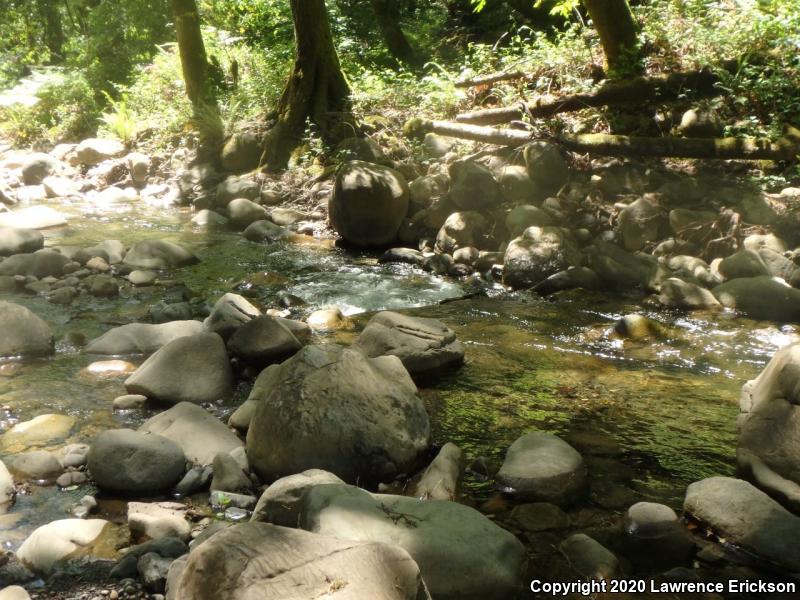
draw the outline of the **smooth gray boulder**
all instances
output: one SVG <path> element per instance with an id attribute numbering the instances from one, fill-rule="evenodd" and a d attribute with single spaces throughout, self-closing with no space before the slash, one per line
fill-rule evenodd
<path id="1" fill-rule="evenodd" d="M 402 174 L 391 168 L 362 161 L 350 161 L 343 164 L 337 174 L 333 192 L 329 204 L 329 218 L 332 226 L 345 241 L 358 246 L 383 246 L 395 240 L 402 221 L 406 217 L 409 201 L 409 193 L 408 184 Z"/>
<path id="2" fill-rule="evenodd" d="M 193 254 L 181 246 L 167 240 L 159 240 L 146 240 L 135 243 L 124 257 L 123 263 L 132 267 L 143 269 L 165 270 L 197 263 L 199 259 Z"/>
<path id="3" fill-rule="evenodd" d="M 688 485 L 684 503 L 684 511 L 693 518 L 708 526 L 716 535 L 725 538 L 727 542 L 739 546 L 761 558 L 792 572 L 800 572 L 800 549 L 796 542 L 800 533 L 800 517 L 789 512 L 769 496 L 746 481 L 727 477 L 711 477 Z"/>
<path id="4" fill-rule="evenodd" d="M 176 600 L 220 600 L 224 598 L 256 600 L 312 600 L 330 597 L 340 600 L 430 600 L 418 566 L 405 550 L 391 545 L 347 541 L 262 523 L 241 523 L 220 531 L 195 548 L 189 555 L 172 596 Z"/>
<path id="5" fill-rule="evenodd" d="M 740 400 L 739 433 L 737 460 L 741 471 L 758 486 L 796 512 L 800 512 L 800 456 L 797 451 L 800 444 L 800 344 L 795 343 L 778 351 L 757 378 L 744 384 Z"/>
<path id="6" fill-rule="evenodd" d="M 527 228 L 532 226 L 539 227 L 554 226 L 554 222 L 550 214 L 538 207 L 526 204 L 518 206 L 511 210 L 506 217 L 505 222 L 509 235 L 512 239 L 520 236 Z"/>
<path id="7" fill-rule="evenodd" d="M 243 230 L 243 235 L 248 241 L 260 243 L 270 242 L 277 242 L 291 237 L 292 233 L 288 230 L 268 220 L 260 220 L 251 223 Z"/>
<path id="8" fill-rule="evenodd" d="M 412 377 L 426 377 L 463 364 L 465 351 L 463 345 L 456 338 L 455 333 L 442 322 L 434 319 L 412 317 L 389 311 L 384 311 L 375 315 L 369 322 L 354 344 L 371 358 L 390 355 L 398 357 Z"/>
<path id="9" fill-rule="evenodd" d="M 542 501 L 560 504 L 572 502 L 585 491 L 587 480 L 586 466 L 580 454 L 566 442 L 554 435 L 543 432 L 533 432 L 524 435 L 515 441 L 509 448 L 502 466 L 496 476 L 496 480 L 510 493 L 520 499 L 527 501 Z"/>
<path id="10" fill-rule="evenodd" d="M 211 490 L 236 493 L 242 491 L 248 491 L 253 487 L 252 483 L 245 472 L 229 452 L 220 452 L 215 456 L 212 464 L 213 476 L 211 484 Z"/>
<path id="11" fill-rule="evenodd" d="M 488 167 L 473 161 L 456 161 L 449 166 L 449 173 L 451 181 L 450 188 L 450 198 L 457 208 L 466 211 L 476 211 L 492 209 L 502 201 L 501 188 L 494 175 Z"/>
<path id="12" fill-rule="evenodd" d="M 330 484 L 345 484 L 342 480 L 334 474 L 318 469 L 312 469 L 279 479 L 270 485 L 261 495 L 251 516 L 251 521 L 261 521 L 288 527 L 297 527 L 304 494 L 314 486 Z"/>
<path id="13" fill-rule="evenodd" d="M 93 479 L 101 489 L 126 495 L 144 495 L 167 491 L 173 488 L 184 475 L 186 459 L 182 450 L 177 444 L 165 437 L 155 434 L 148 434 L 127 429 L 118 429 L 103 432 L 96 436 L 92 442 L 88 457 L 88 467 Z"/>
<path id="14" fill-rule="evenodd" d="M 388 480 L 399 473 L 410 472 L 430 444 L 430 422 L 415 386 L 399 359 L 392 356 L 369 358 L 360 351 L 331 344 L 307 346 L 274 370 L 274 382 L 258 402 L 247 435 L 247 453 L 252 467 L 261 478 L 267 481 L 311 468 L 325 469 L 348 481 L 363 480 Z"/>
<path id="15" fill-rule="evenodd" d="M 794 323 L 800 322 L 800 291 L 788 285 L 785 281 L 767 276 L 734 279 L 716 287 L 711 291 L 723 307 L 739 310 L 752 318 Z"/>
<path id="16" fill-rule="evenodd" d="M 226 292 L 214 305 L 209 316 L 204 320 L 203 325 L 205 331 L 219 334 L 224 339 L 228 339 L 240 326 L 254 318 L 261 315 L 261 311 L 240 295 Z"/>
<path id="17" fill-rule="evenodd" d="M 75 156 L 78 163 L 88 166 L 94 166 L 108 159 L 120 157 L 125 153 L 125 146 L 117 140 L 107 139 L 90 138 L 84 140 L 78 144 L 74 151 Z"/>
<path id="18" fill-rule="evenodd" d="M 591 246 L 585 249 L 589 267 L 596 273 L 602 287 L 610 289 L 626 289 L 635 287 L 649 289 L 653 288 L 658 269 L 658 261 L 655 257 L 641 253 L 630 253 L 612 243 L 596 240 Z"/>
<path id="19" fill-rule="evenodd" d="M 200 321 L 186 320 L 184 321 L 174 321 L 158 324 L 132 323 L 111 329 L 99 337 L 90 342 L 83 351 L 90 354 L 119 355 L 144 354 L 148 355 L 155 352 L 167 344 L 179 338 L 203 333 L 203 325 Z"/>
<path id="20" fill-rule="evenodd" d="M 289 357 L 301 349 L 302 345 L 287 327 L 275 318 L 268 315 L 261 315 L 250 320 L 239 327 L 228 340 L 227 346 L 232 355 L 238 357 L 246 363 L 263 367 L 271 363 L 280 361 Z"/>
<path id="21" fill-rule="evenodd" d="M 259 221 L 266 220 L 268 215 L 266 209 L 262 206 L 246 198 L 234 198 L 227 205 L 228 216 L 232 225 L 239 229 L 244 229 L 253 223 Z"/>
<path id="22" fill-rule="evenodd" d="M 42 450 L 31 450 L 15 455 L 11 463 L 11 469 L 20 479 L 47 480 L 53 481 L 56 478 L 63 472 L 64 468 L 56 457 L 48 451 Z"/>
<path id="23" fill-rule="evenodd" d="M 560 543 L 558 548 L 568 561 L 571 567 L 587 580 L 609 580 L 621 576 L 621 570 L 619 561 L 615 555 L 591 537 L 584 534 L 574 534 Z"/>
<path id="24" fill-rule="evenodd" d="M 0 262 L 0 275 L 18 275 L 33 276 L 40 279 L 48 276 L 61 277 L 64 273 L 64 266 L 70 261 L 67 257 L 55 251 L 48 249 L 43 249 L 32 253 L 11 255 Z"/>
<path id="25" fill-rule="evenodd" d="M 438 600 L 504 600 L 515 596 L 523 583 L 522 579 L 527 559 L 525 549 L 517 538 L 474 509 L 449 501 L 425 501 L 407 497 L 370 493 L 353 486 L 338 484 L 328 484 L 311 487 L 303 498 L 299 524 L 302 529 L 347 540 L 392 544 L 405 549 L 417 563 L 432 596 Z"/>
<path id="26" fill-rule="evenodd" d="M 528 144 L 523 148 L 523 154 L 529 177 L 533 182 L 537 191 L 537 198 L 542 199 L 554 195 L 567 183 L 569 176 L 569 168 L 558 147 L 554 144 L 547 142 L 541 141 Z"/>
<path id="27" fill-rule="evenodd" d="M 16 254 L 24 254 L 34 252 L 43 248 L 44 244 L 44 237 L 39 231 L 28 229 L 22 229 L 10 227 L 0 227 L 0 256 L 8 256 Z"/>
<path id="28" fill-rule="evenodd" d="M 625 248 L 630 251 L 639 251 L 648 243 L 658 240 L 665 223 L 666 219 L 663 209 L 650 197 L 646 195 L 634 201 L 620 212 L 618 225 L 621 239 Z"/>
<path id="29" fill-rule="evenodd" d="M 139 431 L 161 435 L 171 440 L 181 447 L 187 460 L 196 465 L 211 465 L 216 455 L 221 452 L 230 452 L 242 446 L 241 440 L 222 422 L 203 408 L 192 403 L 182 402 L 163 412 L 152 417 L 140 427 Z"/>
<path id="30" fill-rule="evenodd" d="M 659 301 L 667 307 L 694 310 L 721 308 L 720 304 L 714 296 L 711 291 L 698 285 L 684 281 L 678 278 L 669 278 L 661 283 L 661 288 L 659 296 Z"/>
<path id="31" fill-rule="evenodd" d="M 7 302 L 0 302 L 0 357 L 33 356 L 47 356 L 54 353 L 54 340 L 52 331 L 47 323 L 24 306 Z"/>
<path id="32" fill-rule="evenodd" d="M 478 211 L 463 211 L 454 213 L 448 216 L 437 235 L 435 246 L 439 252 L 451 254 L 460 248 L 469 247 L 485 247 L 483 237 L 488 228 L 486 220 Z"/>
<path id="33" fill-rule="evenodd" d="M 261 192 L 261 185 L 250 177 L 244 176 L 231 176 L 219 183 L 216 190 L 215 207 L 221 209 L 226 208 L 231 201 L 236 198 L 243 198 L 251 200 L 257 199 Z"/>
<path id="34" fill-rule="evenodd" d="M 111 523 L 102 519 L 64 519 L 54 521 L 40 527 L 33 531 L 16 552 L 17 558 L 29 569 L 40 575 L 49 575 L 57 565 L 67 560 L 87 556 L 102 556 L 104 552 L 102 541 L 104 532 Z M 106 555 L 109 549 L 105 549 Z"/>
<path id="35" fill-rule="evenodd" d="M 535 286 L 552 275 L 568 268 L 580 266 L 583 262 L 583 256 L 570 232 L 559 227 L 529 227 L 522 235 L 510 242 L 504 256 L 503 283 L 517 289 L 523 289 Z"/>
<path id="36" fill-rule="evenodd" d="M 426 500 L 455 500 L 458 495 L 460 482 L 464 468 L 464 455 L 460 448 L 449 441 L 442 448 L 435 458 L 424 472 L 416 486 L 414 496 Z"/>
<path id="37" fill-rule="evenodd" d="M 229 396 L 233 387 L 233 374 L 224 342 L 220 336 L 214 333 L 202 333 L 175 339 L 165 345 L 149 357 L 124 383 L 128 394 L 139 394 L 158 401 L 173 404 L 188 402 L 199 404 L 218 401 Z"/>

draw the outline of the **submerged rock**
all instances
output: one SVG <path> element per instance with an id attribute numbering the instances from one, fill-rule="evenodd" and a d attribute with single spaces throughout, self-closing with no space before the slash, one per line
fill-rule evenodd
<path id="1" fill-rule="evenodd" d="M 313 468 L 327 469 L 346 480 L 369 479 L 386 480 L 413 467 L 430 443 L 429 419 L 415 386 L 399 359 L 391 356 L 368 358 L 360 351 L 335 345 L 308 345 L 274 370 L 273 383 L 258 400 L 247 435 L 247 452 L 253 468 L 262 479 L 269 480 Z"/>
<path id="2" fill-rule="evenodd" d="M 66 438 L 72 430 L 76 422 L 75 418 L 68 415 L 54 414 L 43 414 L 27 421 L 20 422 L 16 424 L 0 437 L 1 447 L 9 453 L 36 446 L 48 445 Z"/>

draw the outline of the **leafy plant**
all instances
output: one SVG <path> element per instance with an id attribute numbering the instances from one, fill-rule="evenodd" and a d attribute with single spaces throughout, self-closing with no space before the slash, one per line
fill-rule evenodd
<path id="1" fill-rule="evenodd" d="M 130 109 L 127 103 L 126 95 L 122 95 L 118 100 L 114 100 L 108 93 L 104 93 L 109 105 L 110 110 L 104 113 L 100 116 L 100 120 L 105 127 L 106 131 L 127 145 L 130 145 L 135 139 L 137 132 L 136 116 Z"/>

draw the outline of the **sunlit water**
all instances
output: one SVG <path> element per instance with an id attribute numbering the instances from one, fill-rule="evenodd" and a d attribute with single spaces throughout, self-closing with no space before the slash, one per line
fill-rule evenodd
<path id="1" fill-rule="evenodd" d="M 130 243 L 150 237 L 167 238 L 191 247 L 201 259 L 200 264 L 167 274 L 199 297 L 212 301 L 221 294 L 238 288 L 264 307 L 272 306 L 279 293 L 288 291 L 309 303 L 295 313 L 298 318 L 319 307 L 338 305 L 362 327 L 372 310 L 413 308 L 412 313 L 441 319 L 454 329 L 468 350 L 464 368 L 420 389 L 431 415 L 436 443 L 455 441 L 472 457 L 482 456 L 498 465 L 508 445 L 523 432 L 536 428 L 562 435 L 585 455 L 591 474 L 591 504 L 615 511 L 641 499 L 659 500 L 679 508 L 687 484 L 705 476 L 734 473 L 737 402 L 741 383 L 756 375 L 777 348 L 796 339 L 793 331 L 724 314 L 688 316 L 653 310 L 639 297 L 624 298 L 577 294 L 546 301 L 526 294 L 437 303 L 464 294 L 461 285 L 403 266 L 378 265 L 374 256 L 349 254 L 326 243 L 260 245 L 247 242 L 239 234 L 197 232 L 188 227 L 188 211 L 136 205 L 108 213 L 77 204 L 64 209 L 71 216 L 69 227 L 47 233 L 48 245 L 90 245 L 110 238 Z M 124 392 L 123 378 L 98 379 L 80 371 L 97 358 L 81 354 L 80 344 L 119 324 L 146 318 L 149 306 L 165 297 L 163 288 L 127 292 L 113 300 L 82 297 L 65 309 L 34 296 L 7 295 L 0 298 L 26 305 L 50 323 L 55 331 L 58 351 L 53 359 L 26 363 L 12 377 L 0 377 L 0 403 L 11 410 L 0 414 L 0 430 L 45 412 L 73 414 L 80 424 L 66 442 L 89 441 L 96 432 L 112 427 L 137 426 L 152 412 L 112 413 L 111 400 Z M 68 492 L 33 486 L 0 521 L 0 540 L 14 549 L 33 528 L 56 518 L 63 518 L 82 495 L 96 491 L 89 486 Z M 617 340 L 607 333 L 616 318 L 633 311 L 646 313 L 664 326 L 659 338 L 636 343 Z M 246 383 L 216 412 L 224 417 L 248 394 Z M 478 499 L 491 493 L 490 485 L 468 477 L 467 487 Z M 354 340 L 355 332 L 327 338 L 345 342 Z"/>

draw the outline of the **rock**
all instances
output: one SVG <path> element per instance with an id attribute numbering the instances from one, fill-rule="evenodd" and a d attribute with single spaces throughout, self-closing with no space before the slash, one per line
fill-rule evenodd
<path id="1" fill-rule="evenodd" d="M 74 154 L 78 163 L 91 167 L 99 164 L 104 161 L 122 156 L 125 152 L 125 147 L 120 141 L 109 139 L 99 139 L 93 138 L 84 140 L 75 148 Z"/>
<path id="2" fill-rule="evenodd" d="M 297 527 L 301 508 L 301 502 L 305 493 L 314 486 L 330 484 L 343 484 L 344 482 L 334 474 L 318 469 L 311 469 L 306 471 L 279 479 L 269 486 L 260 497 L 251 517 L 250 521 L 261 521 L 288 527 Z"/>
<path id="3" fill-rule="evenodd" d="M 322 309 L 312 312 L 307 319 L 307 323 L 312 330 L 321 331 L 330 331 L 347 329 L 351 329 L 353 326 L 352 320 L 345 316 L 339 307 L 326 309 Z"/>
<path id="4" fill-rule="evenodd" d="M 15 452 L 35 446 L 47 445 L 66 438 L 74 427 L 76 420 L 72 417 L 67 415 L 53 414 L 44 414 L 27 421 L 19 422 L 0 437 L 4 452 Z"/>
<path id="5" fill-rule="evenodd" d="M 683 510 L 692 517 L 705 524 L 717 535 L 724 538 L 727 542 L 740 547 L 791 572 L 800 571 L 800 550 L 794 542 L 800 534 L 800 518 L 792 514 L 764 493 L 746 481 L 725 477 L 712 477 L 688 485 Z"/>
<path id="6" fill-rule="evenodd" d="M 267 220 L 259 220 L 251 224 L 244 230 L 243 235 L 248 241 L 260 243 L 269 242 L 276 242 L 284 240 L 292 236 L 291 232 L 284 228 L 279 226 L 272 222 Z"/>
<path id="7" fill-rule="evenodd" d="M 658 262 L 654 257 L 640 253 L 632 254 L 611 243 L 595 240 L 592 246 L 585 249 L 589 267 L 596 273 L 603 287 L 613 289 L 626 289 L 636 287 L 651 288 L 657 272 Z"/>
<path id="8" fill-rule="evenodd" d="M 261 311 L 240 295 L 230 293 L 226 293 L 216 302 L 209 315 L 202 324 L 205 331 L 219 334 L 224 339 L 228 339 L 240 326 L 254 318 L 261 315 Z"/>
<path id="9" fill-rule="evenodd" d="M 290 208 L 284 207 L 278 207 L 273 209 L 269 213 L 269 218 L 276 224 L 284 227 L 288 227 L 302 221 L 309 219 L 309 214 Z"/>
<path id="10" fill-rule="evenodd" d="M 746 250 L 741 250 L 727 257 L 722 260 L 719 265 L 719 273 L 727 280 L 739 278 L 766 276 L 770 275 L 769 270 L 767 266 L 756 251 Z"/>
<path id="11" fill-rule="evenodd" d="M 203 325 L 200 321 L 186 320 L 157 324 L 133 323 L 114 328 L 89 343 L 83 351 L 90 354 L 121 355 L 142 354 L 150 355 L 171 342 L 183 337 L 199 335 L 203 330 Z"/>
<path id="12" fill-rule="evenodd" d="M 535 185 L 528 175 L 527 168 L 523 166 L 507 165 L 499 169 L 498 178 L 503 196 L 509 202 L 517 203 L 529 201 L 536 197 L 537 193 L 537 189 Z"/>
<path id="13" fill-rule="evenodd" d="M 525 146 L 523 150 L 524 157 L 529 177 L 537 188 L 539 198 L 544 198 L 555 195 L 568 180 L 569 172 L 567 164 L 556 145 L 546 142 L 534 142 Z"/>
<path id="14" fill-rule="evenodd" d="M 61 464 L 55 456 L 48 452 L 43 450 L 31 450 L 14 456 L 11 465 L 11 469 L 20 479 L 49 480 L 54 480 L 63 472 L 63 468 Z"/>
<path id="15" fill-rule="evenodd" d="M 414 558 L 433 597 L 439 599 L 506 599 L 514 596 L 521 583 L 526 560 L 525 548 L 512 534 L 502 529 L 475 510 L 460 504 L 446 501 L 423 501 L 407 497 L 369 493 L 356 487 L 338 484 L 313 486 L 303 497 L 300 524 L 302 529 L 325 535 L 362 542 L 379 542 L 400 546 Z"/>
<path id="16" fill-rule="evenodd" d="M 463 247 L 485 247 L 483 237 L 487 227 L 486 221 L 480 213 L 472 211 L 452 213 L 443 224 L 436 238 L 436 248 L 439 252 L 451 254 L 456 250 Z"/>
<path id="17" fill-rule="evenodd" d="M 239 173 L 250 171 L 256 169 L 259 165 L 263 149 L 260 137 L 254 133 L 249 131 L 244 131 L 230 136 L 223 146 L 221 153 L 221 164 L 223 169 L 230 172 Z"/>
<path id="18" fill-rule="evenodd" d="M 394 312 L 385 311 L 373 316 L 357 340 L 356 346 L 371 358 L 390 355 L 398 357 L 412 377 L 427 377 L 453 367 L 460 366 L 464 360 L 464 347 L 457 339 L 454 332 L 441 322 L 433 319 L 411 317 Z"/>
<path id="19" fill-rule="evenodd" d="M 778 221 L 779 217 L 775 210 L 765 197 L 761 194 L 743 194 L 739 201 L 739 208 L 738 212 L 741 212 L 744 221 L 749 224 L 768 226 L 773 225 Z"/>
<path id="20" fill-rule="evenodd" d="M 221 452 L 214 457 L 213 464 L 213 478 L 211 484 L 211 489 L 214 490 L 234 493 L 248 490 L 252 487 L 252 483 L 236 461 L 229 453 Z"/>
<path id="21" fill-rule="evenodd" d="M 106 431 L 96 436 L 92 443 L 88 458 L 88 467 L 97 485 L 102 489 L 126 495 L 147 495 L 169 490 L 183 477 L 185 469 L 185 458 L 182 450 L 175 442 L 156 434 L 147 434 L 127 429 L 119 429 Z"/>
<path id="22" fill-rule="evenodd" d="M 359 246 L 383 246 L 395 240 L 402 221 L 408 211 L 409 191 L 405 178 L 398 172 L 390 168 L 361 161 L 350 161 L 343 164 L 337 174 L 333 193 L 329 205 L 329 216 L 331 225 L 346 242 Z"/>
<path id="23" fill-rule="evenodd" d="M 5 514 L 12 505 L 14 501 L 16 493 L 12 476 L 1 459 L 0 462 L 0 515 Z"/>
<path id="24" fill-rule="evenodd" d="M 175 497 L 186 497 L 202 490 L 208 490 L 213 475 L 211 467 L 207 465 L 205 466 L 196 466 L 192 467 L 175 487 L 174 492 Z"/>
<path id="25" fill-rule="evenodd" d="M 54 304 L 61 305 L 69 305 L 79 294 L 78 290 L 75 287 L 67 286 L 53 290 L 47 297 L 48 301 Z"/>
<path id="26" fill-rule="evenodd" d="M 104 529 L 109 525 L 108 521 L 100 519 L 65 519 L 54 521 L 38 528 L 28 537 L 16 553 L 18 558 L 25 566 L 38 574 L 45 575 L 49 574 L 57 564 L 65 560 L 94 554 L 95 545 L 101 541 Z"/>
<path id="27" fill-rule="evenodd" d="M 185 542 L 189 540 L 191 532 L 191 527 L 185 518 L 186 506 L 176 502 L 155 502 L 151 503 L 135 502 L 129 502 L 127 508 L 128 526 L 133 534 L 140 537 L 145 536 L 152 540 L 156 540 L 168 537 L 175 537 Z"/>
<path id="28" fill-rule="evenodd" d="M 233 375 L 224 342 L 220 336 L 214 333 L 203 333 L 172 340 L 154 353 L 124 382 L 127 393 L 144 395 L 151 399 L 172 404 L 183 402 L 203 403 L 214 402 L 227 397 L 232 392 Z"/>
<path id="29" fill-rule="evenodd" d="M 183 541 L 176 537 L 165 537 L 148 541 L 125 549 L 123 557 L 119 560 L 110 573 L 111 577 L 119 579 L 136 577 L 138 573 L 138 559 L 147 554 L 151 553 L 161 557 L 172 559 L 176 559 L 184 555 L 188 552 L 188 546 Z"/>
<path id="30" fill-rule="evenodd" d="M 147 399 L 144 395 L 129 394 L 117 397 L 113 401 L 112 406 L 114 410 L 133 410 L 142 408 L 147 404 Z"/>
<path id="31" fill-rule="evenodd" d="M 442 448 L 439 453 L 425 471 L 417 485 L 414 496 L 424 500 L 456 500 L 461 477 L 464 469 L 464 457 L 460 448 L 452 443 L 447 443 Z"/>
<path id="32" fill-rule="evenodd" d="M 33 153 L 28 156 L 23 164 L 21 170 L 22 180 L 25 186 L 38 185 L 48 176 L 54 174 L 59 170 L 60 162 L 48 154 L 40 153 Z"/>
<path id="33" fill-rule="evenodd" d="M 219 532 L 196 548 L 189 556 L 174 592 L 174 600 L 218 600 L 222 598 L 251 598 L 261 600 L 309 600 L 330 596 L 342 600 L 357 600 L 371 598 L 386 600 L 430 600 L 418 568 L 407 552 L 397 547 L 375 543 L 352 542 L 262 523 L 241 523 Z"/>
<path id="34" fill-rule="evenodd" d="M 42 183 L 48 198 L 57 198 L 80 197 L 80 193 L 76 186 L 70 178 L 57 176 L 48 176 L 43 179 Z"/>
<path id="35" fill-rule="evenodd" d="M 43 248 L 44 244 L 44 238 L 42 234 L 36 230 L 24 229 L 19 229 L 11 227 L 0 227 L 0 256 L 7 256 L 11 255 L 32 253 Z"/>
<path id="36" fill-rule="evenodd" d="M 535 206 L 526 204 L 513 208 L 506 217 L 505 223 L 511 238 L 519 237 L 527 228 L 532 226 L 539 227 L 546 227 L 554 224 L 552 217 L 545 211 Z"/>
<path id="37" fill-rule="evenodd" d="M 630 251 L 640 250 L 648 243 L 658 240 L 665 220 L 663 211 L 651 197 L 645 196 L 636 200 L 621 211 L 619 215 L 619 230 L 624 247 Z"/>
<path id="38" fill-rule="evenodd" d="M 134 244 L 125 256 L 123 263 L 135 268 L 161 270 L 185 266 L 199 262 L 196 256 L 184 248 L 167 240 L 144 240 Z"/>
<path id="39" fill-rule="evenodd" d="M 149 270 L 135 270 L 128 274 L 128 281 L 133 285 L 137 287 L 150 286 L 154 285 L 158 276 L 156 272 Z"/>
<path id="40" fill-rule="evenodd" d="M 91 256 L 100 256 L 109 264 L 113 265 L 120 264 L 123 260 L 126 252 L 126 248 L 124 244 L 117 240 L 106 240 L 85 250 Z"/>
<path id="41" fill-rule="evenodd" d="M 26 206 L 28 207 L 19 208 L 12 212 L 0 212 L 0 227 L 9 227 L 23 229 L 47 229 L 61 226 L 67 223 L 65 216 L 57 211 L 47 206 Z"/>
<path id="42" fill-rule="evenodd" d="M 65 468 L 78 468 L 86 465 L 90 448 L 89 444 L 70 444 L 61 449 L 61 456 L 60 461 Z"/>
<path id="43" fill-rule="evenodd" d="M 551 530 L 564 529 L 570 527 L 570 520 L 568 515 L 559 507 L 553 504 L 547 503 L 529 503 L 519 505 L 513 508 L 511 515 L 511 520 L 522 529 L 527 532 L 538 532 Z"/>
<path id="44" fill-rule="evenodd" d="M 531 432 L 517 439 L 509 448 L 502 466 L 496 476 L 497 481 L 516 497 L 528 501 L 543 501 L 559 504 L 572 502 L 586 490 L 586 467 L 580 454 L 568 444 L 556 436 L 543 432 Z"/>
<path id="45" fill-rule="evenodd" d="M 491 210 L 501 202 L 501 189 L 491 170 L 481 164 L 471 161 L 458 161 L 451 164 L 449 168 L 449 174 L 451 179 L 450 192 L 450 198 L 457 208 L 463 211 L 470 211 Z"/>
<path id="46" fill-rule="evenodd" d="M 548 277 L 533 287 L 534 291 L 542 296 L 546 296 L 561 291 L 579 288 L 590 290 L 598 289 L 602 286 L 600 280 L 595 272 L 586 267 L 570 267 L 567 269 L 556 273 Z"/>
<path id="47" fill-rule="evenodd" d="M 44 321 L 28 309 L 20 305 L 7 302 L 0 302 L 0 356 L 6 357 L 23 356 L 47 356 L 54 353 L 54 342 L 52 330 Z"/>
<path id="48" fill-rule="evenodd" d="M 78 471 L 70 471 L 65 473 L 64 473 L 57 478 L 55 483 L 60 488 L 65 488 L 82 485 L 86 483 L 88 479 L 85 473 Z"/>
<path id="49" fill-rule="evenodd" d="M 277 381 L 276 377 L 280 372 L 277 365 L 271 365 L 263 370 L 259 374 L 247 399 L 229 418 L 228 425 L 246 433 L 248 429 L 257 405 L 268 393 Z"/>
<path id="50" fill-rule="evenodd" d="M 227 208 L 230 221 L 235 227 L 241 230 L 246 228 L 255 222 L 267 219 L 267 212 L 264 207 L 252 201 L 245 198 L 235 198 L 228 203 Z"/>
<path id="51" fill-rule="evenodd" d="M 349 137 L 344 139 L 338 144 L 334 150 L 334 154 L 338 155 L 341 161 L 349 161 L 353 160 L 377 163 L 386 158 L 380 146 L 375 140 L 368 138 Z"/>
<path id="52" fill-rule="evenodd" d="M 110 267 L 106 260 L 99 256 L 95 256 L 88 260 L 85 265 L 86 268 L 95 271 L 104 273 L 109 271 Z"/>
<path id="53" fill-rule="evenodd" d="M 244 198 L 250 200 L 255 200 L 259 198 L 261 191 L 261 185 L 257 182 L 246 176 L 231 176 L 220 183 L 217 187 L 216 192 L 215 207 L 219 209 L 223 209 L 227 207 L 229 202 L 236 198 Z"/>
<path id="54" fill-rule="evenodd" d="M 119 287 L 113 277 L 105 275 L 97 275 L 91 278 L 89 292 L 92 296 L 105 298 L 114 297 L 119 295 Z"/>
<path id="55" fill-rule="evenodd" d="M 138 573 L 146 589 L 151 592 L 156 593 L 163 593 L 165 590 L 168 572 L 172 561 L 171 559 L 162 557 L 156 553 L 147 553 L 140 557 L 137 564 Z"/>
<path id="56" fill-rule="evenodd" d="M 247 435 L 247 453 L 253 469 L 265 481 L 313 468 L 323 468 L 351 482 L 359 478 L 385 480 L 413 468 L 430 443 L 430 423 L 415 386 L 398 358 L 391 356 L 369 358 L 359 351 L 335 345 L 314 345 L 305 347 L 275 370 L 275 383 L 258 402 Z"/>
<path id="57" fill-rule="evenodd" d="M 758 486 L 796 512 L 800 510 L 800 477 L 796 449 L 800 439 L 800 346 L 796 343 L 780 349 L 757 378 L 746 383 L 743 387 L 740 401 L 739 432 L 737 459 L 741 470 Z"/>
<path id="58" fill-rule="evenodd" d="M 383 253 L 379 260 L 380 263 L 402 263 L 411 264 L 417 266 L 421 266 L 424 261 L 424 255 L 420 251 L 409 248 L 392 248 Z"/>
<path id="59" fill-rule="evenodd" d="M 274 362 L 279 362 L 298 351 L 303 346 L 286 326 L 274 318 L 266 315 L 262 315 L 252 319 L 239 327 L 229 339 L 227 346 L 231 354 L 240 358 L 247 363 L 263 367 Z"/>
<path id="60" fill-rule="evenodd" d="M 139 187 L 146 185 L 151 165 L 151 161 L 150 157 L 142 153 L 136 152 L 132 152 L 124 158 L 134 184 Z"/>
<path id="61" fill-rule="evenodd" d="M 531 287 L 543 281 L 548 277 L 571 266 L 581 266 L 583 256 L 571 234 L 566 230 L 555 227 L 529 227 L 521 236 L 512 240 L 505 252 L 503 278 L 504 283 L 516 289 L 522 289 Z"/>
<path id="62" fill-rule="evenodd" d="M 713 294 L 724 307 L 738 310 L 753 318 L 795 323 L 800 321 L 800 290 L 793 288 L 782 280 L 766 276 L 735 279 L 719 285 L 712 290 Z"/>
<path id="63" fill-rule="evenodd" d="M 558 547 L 569 563 L 571 567 L 585 579 L 594 580 L 610 580 L 621 576 L 621 568 L 617 557 L 594 539 L 584 534 L 574 534 L 563 541 Z"/>
<path id="64" fill-rule="evenodd" d="M 64 272 L 64 266 L 69 260 L 61 254 L 52 250 L 47 249 L 43 249 L 32 253 L 26 254 L 16 254 L 8 257 L 0 263 L 0 275 L 16 275 L 33 276 L 39 279 L 51 276 L 60 277 Z"/>
<path id="65" fill-rule="evenodd" d="M 210 465 L 218 452 L 230 452 L 243 444 L 238 437 L 219 420 L 200 406 L 183 402 L 151 418 L 140 427 L 139 431 L 159 434 L 173 441 L 181 447 L 187 460 L 198 465 Z"/>
<path id="66" fill-rule="evenodd" d="M 30 597 L 27 591 L 22 587 L 15 585 L 9 586 L 0 589 L 0 600 L 30 600 Z"/>
<path id="67" fill-rule="evenodd" d="M 720 308 L 721 305 L 710 291 L 695 284 L 686 282 L 678 278 L 669 278 L 662 282 L 659 297 L 659 301 L 664 305 L 668 307 L 692 310 L 698 310 Z"/>
<path id="68" fill-rule="evenodd" d="M 639 502 L 629 508 L 624 521 L 626 555 L 637 565 L 654 568 L 663 568 L 686 562 L 694 547 L 676 513 L 669 506 L 647 502 Z"/>
<path id="69" fill-rule="evenodd" d="M 228 218 L 225 217 L 214 211 L 207 209 L 201 209 L 191 220 L 191 224 L 196 227 L 206 228 L 210 229 L 217 228 L 225 228 L 229 222 Z"/>
<path id="70" fill-rule="evenodd" d="M 453 140 L 443 137 L 431 132 L 425 134 L 423 141 L 423 147 L 429 155 L 435 158 L 442 158 L 453 148 L 454 144 Z"/>
<path id="71" fill-rule="evenodd" d="M 689 109 L 682 115 L 680 124 L 677 129 L 682 136 L 692 138 L 712 138 L 721 136 L 723 131 L 723 124 L 715 110 L 707 110 Z"/>
<path id="72" fill-rule="evenodd" d="M 660 327 L 656 321 L 642 315 L 633 313 L 624 316 L 616 321 L 613 329 L 615 334 L 622 338 L 637 341 L 644 340 L 658 335 L 660 331 Z"/>

